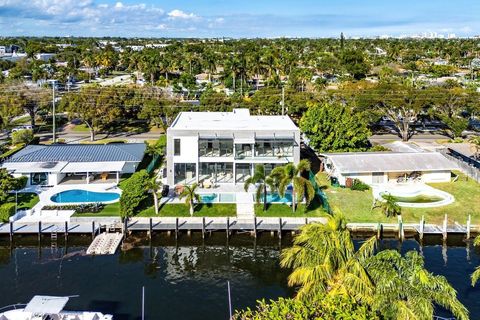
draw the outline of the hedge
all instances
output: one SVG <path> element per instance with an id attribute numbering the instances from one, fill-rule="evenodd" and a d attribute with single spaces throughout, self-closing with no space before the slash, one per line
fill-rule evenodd
<path id="1" fill-rule="evenodd" d="M 0 221 L 4 222 L 8 222 L 10 217 L 14 215 L 15 214 L 16 204 L 14 203 L 6 203 L 0 206 Z"/>

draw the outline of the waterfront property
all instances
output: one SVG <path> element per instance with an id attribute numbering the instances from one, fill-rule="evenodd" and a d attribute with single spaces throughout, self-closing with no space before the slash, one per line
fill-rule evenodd
<path id="1" fill-rule="evenodd" d="M 6 169 L 15 177 L 25 176 L 28 178 L 27 187 L 40 185 L 55 186 L 61 184 L 85 184 L 102 182 L 118 184 L 120 175 L 134 172 L 143 158 L 146 144 L 140 143 L 133 144 L 79 144 L 37 145 L 30 145 L 13 155 L 2 164 L 2 168 Z"/>
<path id="2" fill-rule="evenodd" d="M 255 164 L 264 164 L 268 174 L 274 167 L 291 162 L 298 163 L 300 159 L 300 130 L 288 116 L 254 116 L 250 114 L 248 109 L 234 109 L 233 112 L 181 112 L 167 131 L 167 183 L 171 185 L 199 183 L 202 188 L 213 188 L 219 186 L 242 185 L 253 173 Z"/>
<path id="3" fill-rule="evenodd" d="M 432 183 L 449 182 L 451 179 L 451 171 L 457 169 L 457 166 L 440 153 L 434 152 L 414 152 L 404 153 L 382 152 L 354 152 L 350 153 L 330 153 L 324 154 L 324 168 L 328 175 L 337 183 L 341 186 L 348 186 L 355 178 L 369 185 L 389 183 L 404 183 L 417 182 Z"/>

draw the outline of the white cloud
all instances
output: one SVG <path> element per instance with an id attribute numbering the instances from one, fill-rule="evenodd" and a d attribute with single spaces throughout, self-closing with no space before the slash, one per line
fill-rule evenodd
<path id="1" fill-rule="evenodd" d="M 183 11 L 178 9 L 174 9 L 168 13 L 168 16 L 172 19 L 194 19 L 198 18 L 195 14 L 191 13 L 187 13 Z"/>

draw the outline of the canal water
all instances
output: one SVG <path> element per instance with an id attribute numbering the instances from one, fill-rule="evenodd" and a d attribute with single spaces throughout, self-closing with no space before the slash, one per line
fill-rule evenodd
<path id="1" fill-rule="evenodd" d="M 256 300 L 261 298 L 274 299 L 283 296 L 292 296 L 294 292 L 286 283 L 288 272 L 278 266 L 280 248 L 289 245 L 291 239 L 285 238 L 281 244 L 267 233 L 256 240 L 248 236 L 235 236 L 227 243 L 223 234 L 215 234 L 203 241 L 195 233 L 192 237 L 182 236 L 178 242 L 165 236 L 159 236 L 151 241 L 140 240 L 129 250 L 110 256 L 84 256 L 89 238 L 70 240 L 67 247 L 60 243 L 56 249 L 46 243 L 41 247 L 36 246 L 34 241 L 23 240 L 13 248 L 4 243 L 0 247 L 0 306 L 27 301 L 35 294 L 54 295 L 80 295 L 69 302 L 68 310 L 95 310 L 113 314 L 116 319 L 140 319 L 142 285 L 146 288 L 146 319 L 228 319 L 228 304 L 227 281 L 230 282 L 233 309 L 240 309 L 254 306 Z M 480 251 L 458 240 L 444 247 L 435 239 L 420 246 L 414 239 L 402 242 L 383 240 L 381 247 L 403 250 L 421 250 L 426 260 L 426 266 L 432 273 L 444 275 L 458 291 L 460 299 L 470 311 L 472 319 L 480 319 L 480 287 L 471 288 L 469 276 L 480 262 Z"/>

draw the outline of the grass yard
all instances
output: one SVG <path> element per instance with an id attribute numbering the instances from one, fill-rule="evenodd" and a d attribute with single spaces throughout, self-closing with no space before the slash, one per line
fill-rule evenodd
<path id="1" fill-rule="evenodd" d="M 115 202 L 117 203 L 107 204 L 100 212 L 96 213 L 76 213 L 72 216 L 74 217 L 119 217 L 120 215 L 120 206 L 119 202 Z"/>
<path id="2" fill-rule="evenodd" d="M 402 214 L 404 222 L 419 222 L 423 214 L 427 223 L 432 223 L 441 224 L 446 213 L 449 219 L 449 223 L 457 222 L 465 225 L 469 214 L 472 216 L 472 223 L 480 223 L 480 185 L 473 180 L 468 178 L 461 173 L 455 172 L 460 178 L 455 182 L 429 184 L 430 186 L 449 193 L 455 197 L 455 202 L 449 205 L 435 208 L 402 208 Z M 337 187 L 331 187 L 326 175 L 320 172 L 317 176 L 317 180 L 324 189 L 331 207 L 334 212 L 342 212 L 349 222 L 397 222 L 396 218 L 386 218 L 382 212 L 378 209 L 371 210 L 373 200 L 372 191 L 354 191 L 349 189 Z"/>
<path id="3" fill-rule="evenodd" d="M 193 217 L 232 217 L 236 216 L 236 204 L 200 204 L 196 206 Z M 189 208 L 186 204 L 165 204 L 160 207 L 159 214 L 155 214 L 154 207 L 150 207 L 141 211 L 136 217 L 190 217 Z"/>
<path id="4" fill-rule="evenodd" d="M 18 210 L 27 210 L 32 208 L 39 202 L 39 198 L 37 194 L 33 193 L 18 193 Z M 8 198 L 7 202 L 15 203 L 15 194 L 11 194 Z"/>
<path id="5" fill-rule="evenodd" d="M 87 125 L 85 124 L 77 124 L 79 125 L 74 125 L 71 129 L 72 132 L 89 132 L 89 129 Z"/>
<path id="6" fill-rule="evenodd" d="M 267 205 L 267 210 L 263 212 L 263 204 L 255 204 L 255 212 L 256 216 L 261 217 L 319 217 L 327 215 L 318 202 L 314 202 L 307 209 L 304 204 L 298 204 L 294 213 L 291 207 L 285 204 L 277 203 Z"/>

